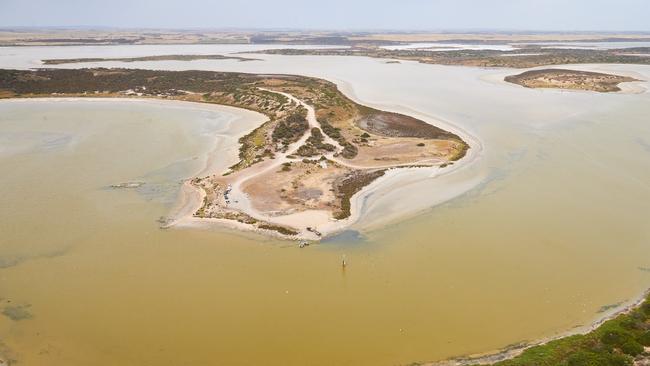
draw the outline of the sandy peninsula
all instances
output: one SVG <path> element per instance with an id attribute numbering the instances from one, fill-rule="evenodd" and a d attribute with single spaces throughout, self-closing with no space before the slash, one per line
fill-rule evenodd
<path id="1" fill-rule="evenodd" d="M 393 186 L 399 182 L 399 172 L 425 168 L 430 176 L 439 170 L 449 170 L 466 157 L 472 145 L 457 134 L 402 113 L 388 112 L 361 105 L 344 96 L 334 84 L 320 79 L 286 75 L 262 75 L 193 71 L 184 72 L 114 69 L 73 70 L 2 71 L 0 96 L 7 98 L 42 97 L 96 97 L 147 98 L 219 104 L 248 109 L 265 115 L 268 119 L 239 138 L 239 157 L 230 167 L 221 171 L 206 170 L 186 183 L 183 188 L 183 203 L 173 218 L 164 225 L 195 224 L 205 222 L 216 222 L 240 229 L 251 230 L 291 239 L 317 240 L 342 230 L 358 220 L 363 214 L 362 208 L 367 192 L 378 189 L 387 180 Z"/>

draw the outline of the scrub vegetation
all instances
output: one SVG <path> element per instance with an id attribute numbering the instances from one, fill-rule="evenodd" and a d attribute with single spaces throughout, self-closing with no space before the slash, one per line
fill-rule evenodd
<path id="1" fill-rule="evenodd" d="M 505 81 L 530 88 L 553 88 L 583 90 L 601 92 L 616 92 L 621 90 L 619 84 L 623 82 L 630 82 L 639 80 L 629 77 L 594 72 L 559 69 L 545 69 L 543 70 L 532 70 L 516 75 L 506 76 Z"/>

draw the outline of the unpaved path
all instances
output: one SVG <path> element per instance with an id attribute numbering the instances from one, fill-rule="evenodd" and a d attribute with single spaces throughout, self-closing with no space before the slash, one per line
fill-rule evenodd
<path id="1" fill-rule="evenodd" d="M 300 231 L 298 237 L 316 240 L 320 238 L 306 228 L 313 227 L 324 233 L 334 232 L 342 229 L 348 225 L 348 220 L 334 220 L 331 216 L 331 212 L 324 210 L 309 210 L 281 216 L 270 216 L 254 208 L 250 197 L 242 189 L 247 182 L 263 174 L 281 169 L 282 164 L 296 160 L 288 158 L 289 155 L 295 155 L 298 149 L 304 144 L 311 135 L 311 128 L 317 128 L 322 129 L 320 124 L 317 120 L 314 108 L 303 101 L 290 94 L 267 89 L 260 89 L 282 95 L 305 108 L 307 112 L 306 118 L 309 128 L 297 141 L 289 145 L 285 152 L 277 153 L 274 159 L 269 159 L 240 171 L 225 179 L 232 188 L 230 194 L 230 207 L 243 212 L 259 220 L 293 227 Z M 358 165 L 334 156 L 344 148 L 339 143 L 330 137 L 323 133 L 324 141 L 337 147 L 337 151 L 324 154 L 326 158 L 343 166 L 358 170 L 373 169 L 381 169 L 411 166 L 421 164 L 434 164 L 444 162 L 438 159 L 429 158 L 414 162 L 399 164 L 390 164 L 379 166 L 368 166 Z"/>

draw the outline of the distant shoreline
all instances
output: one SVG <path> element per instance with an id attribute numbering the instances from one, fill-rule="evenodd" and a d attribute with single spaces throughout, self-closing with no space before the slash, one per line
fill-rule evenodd
<path id="1" fill-rule="evenodd" d="M 100 27 L 2 27 L 0 31 L 0 46 L 26 46 L 133 45 L 231 44 L 268 45 L 278 44 L 295 45 L 350 45 L 358 43 L 381 45 L 436 42 L 445 43 L 469 43 L 504 44 L 512 42 L 621 42 L 650 41 L 650 32 L 590 31 L 521 31 L 515 32 L 495 30 L 471 31 L 448 30 L 450 31 L 394 30 L 378 31 L 374 30 L 356 31 L 325 30 L 319 31 L 295 29 L 289 30 L 263 29 L 225 29 L 203 28 L 181 29 Z"/>

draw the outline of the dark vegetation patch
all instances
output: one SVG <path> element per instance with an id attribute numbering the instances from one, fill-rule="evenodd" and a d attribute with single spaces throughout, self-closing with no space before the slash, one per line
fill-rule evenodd
<path id="1" fill-rule="evenodd" d="M 458 136 L 450 132 L 441 129 L 416 118 L 396 113 L 378 111 L 374 110 L 362 116 L 357 122 L 360 128 L 381 136 L 396 137 L 410 137 L 432 139 L 455 139 L 461 141 Z"/>
<path id="2" fill-rule="evenodd" d="M 287 172 L 291 171 L 291 165 L 293 165 L 289 162 L 286 162 L 282 164 L 281 172 Z"/>
<path id="3" fill-rule="evenodd" d="M 331 125 L 327 119 L 323 118 L 318 121 L 322 128 L 323 132 L 336 141 L 343 147 L 343 149 L 340 154 L 343 157 L 347 159 L 353 159 L 358 153 L 358 148 L 354 145 L 345 139 L 345 137 L 341 134 L 340 129 Z"/>
<path id="4" fill-rule="evenodd" d="M 612 75 L 603 73 L 587 71 L 578 70 L 560 69 L 552 68 L 554 69 L 543 69 L 526 71 L 519 74 L 506 77 L 506 79 L 509 78 L 515 79 L 516 78 L 535 78 L 544 76 L 551 77 L 556 76 L 560 76 L 568 74 L 579 76 L 592 77 L 603 77 L 612 76 Z"/>
<path id="5" fill-rule="evenodd" d="M 290 228 L 285 227 L 277 225 L 269 224 L 260 224 L 259 223 L 258 228 L 266 230 L 269 230 L 278 232 L 281 234 L 289 236 L 293 236 L 298 234 L 298 232 L 297 231 Z"/>
<path id="6" fill-rule="evenodd" d="M 335 185 L 335 192 L 337 196 L 341 201 L 340 211 L 334 213 L 334 219 L 345 219 L 351 215 L 351 201 L 352 196 L 381 176 L 385 175 L 385 170 L 376 170 L 371 172 L 359 171 L 352 172 Z"/>
<path id="7" fill-rule="evenodd" d="M 336 149 L 334 145 L 327 143 L 323 142 L 324 138 L 323 134 L 319 128 L 315 127 L 311 129 L 311 134 L 304 145 L 300 146 L 297 152 L 298 155 L 304 157 L 309 157 L 322 154 L 325 150 L 327 152 L 331 152 Z"/>
<path id="8" fill-rule="evenodd" d="M 299 108 L 278 122 L 272 134 L 272 138 L 274 142 L 283 144 L 285 147 L 292 143 L 298 141 L 302 137 L 309 127 L 308 121 L 306 120 L 307 110 L 300 106 Z"/>
<path id="9" fill-rule="evenodd" d="M 126 90 L 146 86 L 144 94 L 153 96 L 166 91 L 181 89 L 199 93 L 207 93 L 215 91 L 233 91 L 245 86 L 250 86 L 259 79 L 253 75 L 234 73 L 203 71 L 172 71 L 117 69 L 98 69 L 78 69 L 74 70 L 56 69 L 41 69 L 33 71 L 11 70 L 0 70 L 0 85 L 2 89 L 10 90 L 19 95 L 32 94 L 81 94 L 85 92 L 91 93 L 95 91 L 115 93 Z"/>

